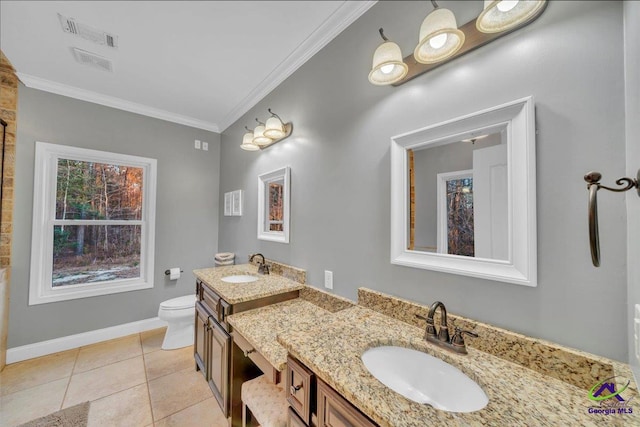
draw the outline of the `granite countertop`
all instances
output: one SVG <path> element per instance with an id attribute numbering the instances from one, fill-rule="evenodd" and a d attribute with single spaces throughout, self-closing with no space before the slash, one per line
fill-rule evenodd
<path id="1" fill-rule="evenodd" d="M 588 390 L 583 389 L 473 348 L 468 348 L 469 355 L 458 355 L 424 342 L 424 330 L 363 307 L 357 306 L 336 313 L 320 322 L 313 322 L 302 328 L 294 328 L 278 333 L 278 341 L 294 356 L 369 417 L 382 427 L 423 427 L 427 425 L 562 426 L 576 425 L 587 426 L 600 425 L 613 426 L 639 425 L 637 414 L 590 414 L 587 409 L 595 403 L 588 399 Z M 425 352 L 456 366 L 481 386 L 489 398 L 489 403 L 484 409 L 470 413 L 450 413 L 410 401 L 383 385 L 369 373 L 360 358 L 364 350 L 381 345 L 394 345 L 412 348 Z M 630 376 L 630 371 L 619 372 L 625 365 L 614 363 L 617 375 Z"/>
<path id="2" fill-rule="evenodd" d="M 258 274 L 256 266 L 249 264 L 242 264 L 240 265 L 226 266 L 213 268 L 199 269 L 193 271 L 196 277 L 222 297 L 227 302 L 231 304 L 235 304 L 283 293 L 302 289 L 305 286 L 279 275 L 273 274 L 266 275 Z M 221 278 L 232 275 L 250 275 L 258 277 L 257 281 L 249 283 L 228 283 L 221 280 Z"/>
<path id="3" fill-rule="evenodd" d="M 233 326 L 235 332 L 240 333 L 273 367 L 282 372 L 286 368 L 287 356 L 287 350 L 277 342 L 277 334 L 293 331 L 303 331 L 320 322 L 324 322 L 325 318 L 329 317 L 333 314 L 318 306 L 303 299 L 299 298 L 288 301 L 271 305 L 265 307 L 236 314 L 227 317 L 228 322 Z"/>

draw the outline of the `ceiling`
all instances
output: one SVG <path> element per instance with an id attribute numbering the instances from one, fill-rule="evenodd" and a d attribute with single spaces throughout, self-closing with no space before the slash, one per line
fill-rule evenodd
<path id="1" fill-rule="evenodd" d="M 375 3 L 375 1 L 34 1 L 4 1 L 0 1 L 0 47 L 13 65 L 21 81 L 27 86 L 141 114 L 216 132 L 222 132 Z M 58 13 L 79 23 L 117 36 L 117 48 L 101 45 L 63 31 Z M 76 62 L 71 48 L 83 49 L 111 61 L 112 72 Z"/>

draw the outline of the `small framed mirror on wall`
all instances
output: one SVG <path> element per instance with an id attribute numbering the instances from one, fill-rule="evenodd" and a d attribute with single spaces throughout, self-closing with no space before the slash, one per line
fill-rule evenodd
<path id="1" fill-rule="evenodd" d="M 290 168 L 289 166 L 267 173 L 263 174 L 258 177 L 258 239 L 284 243 L 289 243 L 290 186 Z"/>
<path id="2" fill-rule="evenodd" d="M 536 240 L 535 127 L 533 97 L 528 97 L 393 137 L 391 144 L 391 263 L 530 286 L 537 286 Z"/>

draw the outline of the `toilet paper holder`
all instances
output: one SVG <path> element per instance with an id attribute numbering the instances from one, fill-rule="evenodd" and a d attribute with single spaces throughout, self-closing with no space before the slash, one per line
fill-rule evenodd
<path id="1" fill-rule="evenodd" d="M 170 269 L 166 269 L 168 270 L 165 270 L 164 274 L 168 276 L 170 275 Z M 181 268 L 180 271 L 180 273 L 183 273 L 184 272 Z"/>

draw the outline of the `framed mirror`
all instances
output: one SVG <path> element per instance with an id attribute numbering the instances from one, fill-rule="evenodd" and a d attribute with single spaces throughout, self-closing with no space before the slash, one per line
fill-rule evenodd
<path id="1" fill-rule="evenodd" d="M 391 138 L 391 263 L 400 265 L 446 272 L 530 286 L 537 286 L 536 239 L 535 133 L 534 101 L 531 96 L 403 134 Z"/>
<path id="2" fill-rule="evenodd" d="M 288 166 L 268 173 L 263 174 L 258 177 L 258 239 L 284 243 L 289 243 L 289 234 L 290 190 L 289 186 L 290 180 L 290 169 Z"/>

